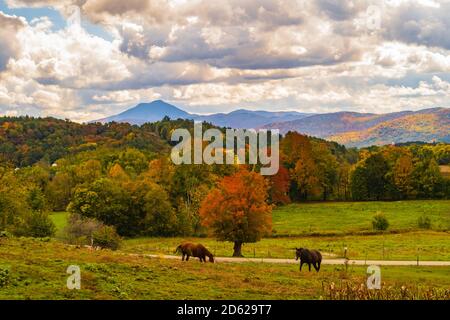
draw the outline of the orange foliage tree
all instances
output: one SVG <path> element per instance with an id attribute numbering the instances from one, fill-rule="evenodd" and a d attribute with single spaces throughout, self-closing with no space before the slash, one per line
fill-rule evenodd
<path id="1" fill-rule="evenodd" d="M 271 184 L 269 192 L 271 202 L 277 205 L 287 204 L 291 202 L 288 193 L 289 193 L 290 181 L 289 171 L 283 166 L 280 166 L 278 173 L 270 177 Z"/>
<path id="2" fill-rule="evenodd" d="M 272 208 L 267 202 L 268 192 L 267 193 L 268 186 L 267 181 L 259 174 L 242 168 L 232 176 L 224 177 L 215 189 L 211 190 L 202 203 L 200 210 L 200 215 L 203 225 L 211 229 L 218 240 L 234 242 L 234 251 L 233 256 L 242 256 L 241 250 L 243 243 L 250 243 L 259 241 L 262 236 L 271 232 L 272 222 L 272 218 L 271 214 Z"/>

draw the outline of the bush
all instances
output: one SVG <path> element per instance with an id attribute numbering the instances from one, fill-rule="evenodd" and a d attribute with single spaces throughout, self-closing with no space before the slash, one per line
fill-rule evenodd
<path id="1" fill-rule="evenodd" d="M 93 233 L 93 242 L 94 246 L 96 246 L 109 249 L 116 250 L 120 247 L 121 239 L 121 238 L 117 233 L 114 227 L 108 226 L 101 226 L 100 228 Z"/>
<path id="2" fill-rule="evenodd" d="M 372 224 L 374 229 L 376 230 L 383 231 L 388 229 L 389 225 L 389 223 L 387 219 L 383 213 L 379 212 L 373 217 Z"/>
<path id="3" fill-rule="evenodd" d="M 68 222 L 66 227 L 64 230 L 64 236 L 67 241 L 72 244 L 81 245 L 91 245 L 93 240 L 93 233 L 100 228 L 103 224 L 95 219 L 87 218 L 75 213 L 71 213 L 68 218 Z"/>
<path id="4" fill-rule="evenodd" d="M 429 217 L 425 216 L 420 216 L 418 219 L 418 227 L 422 229 L 430 229 L 431 227 L 431 221 Z"/>
<path id="5" fill-rule="evenodd" d="M 68 223 L 64 231 L 65 237 L 69 243 L 79 245 L 91 245 L 114 250 L 119 249 L 121 238 L 117 233 L 114 227 L 104 225 L 102 222 L 92 218 L 87 218 L 75 213 L 71 213 L 68 219 Z"/>
<path id="6" fill-rule="evenodd" d="M 3 269 L 5 268 L 0 267 L 0 288 L 1 288 L 7 285 L 9 281 L 9 278 L 10 274 L 8 269 Z"/>
<path id="7" fill-rule="evenodd" d="M 56 228 L 53 222 L 50 218 L 47 212 L 34 211 L 26 218 L 25 225 L 25 236 L 35 237 L 39 238 L 50 237 L 55 234 Z"/>

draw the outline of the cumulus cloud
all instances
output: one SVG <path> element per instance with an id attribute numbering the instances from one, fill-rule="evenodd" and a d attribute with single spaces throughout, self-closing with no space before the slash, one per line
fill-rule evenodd
<path id="1" fill-rule="evenodd" d="M 392 14 L 387 17 L 385 32 L 385 36 L 390 39 L 433 47 L 441 47 L 446 49 L 450 49 L 450 38 L 447 31 L 450 30 L 450 20 L 449 16 L 450 8 L 450 1 L 445 1 L 437 2 L 433 5 L 425 6 L 419 2 L 410 1 L 403 3 L 392 11 Z"/>
<path id="2" fill-rule="evenodd" d="M 20 50 L 20 44 L 17 38 L 17 34 L 19 30 L 25 27 L 26 23 L 24 20 L 19 18 L 15 16 L 10 16 L 5 14 L 0 11 L 0 45 L 1 49 L 0 52 L 0 72 L 5 70 L 7 64 L 10 58 L 15 57 L 19 54 Z"/>
<path id="3" fill-rule="evenodd" d="M 450 56 L 449 24 L 450 0 L 393 0 L 382 2 L 374 0 L 333 1 L 327 0 L 239 0 L 219 1 L 197 0 L 189 1 L 165 0 L 5 0 L 9 8 L 34 7 L 53 7 L 67 20 L 73 13 L 73 6 L 78 6 L 83 19 L 111 34 L 112 40 L 105 40 L 78 27 L 55 26 L 49 18 L 37 16 L 30 19 L 0 13 L 0 113 L 66 116 L 81 121 L 99 118 L 121 111 L 139 102 L 162 98 L 183 106 L 194 112 L 209 112 L 228 111 L 240 107 L 319 112 L 350 110 L 374 112 L 403 110 L 432 106 L 449 106 Z"/>

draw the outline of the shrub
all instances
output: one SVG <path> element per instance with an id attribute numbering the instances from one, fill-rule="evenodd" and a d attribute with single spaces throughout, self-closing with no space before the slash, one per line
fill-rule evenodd
<path id="1" fill-rule="evenodd" d="M 114 227 L 108 226 L 101 226 L 100 228 L 96 230 L 93 234 L 93 242 L 94 246 L 96 246 L 109 249 L 116 250 L 120 247 L 121 239 L 121 238 L 117 233 Z"/>
<path id="2" fill-rule="evenodd" d="M 39 238 L 50 237 L 55 234 L 56 228 L 53 222 L 50 218 L 47 212 L 33 211 L 27 217 L 25 221 L 25 236 L 35 237 Z"/>
<path id="3" fill-rule="evenodd" d="M 374 229 L 376 230 L 383 231 L 388 229 L 389 225 L 389 223 L 387 219 L 383 213 L 379 212 L 373 217 L 372 224 Z"/>
<path id="4" fill-rule="evenodd" d="M 9 277 L 10 275 L 9 270 L 4 268 L 0 267 L 0 288 L 1 288 L 7 285 L 9 281 Z"/>
<path id="5" fill-rule="evenodd" d="M 94 231 L 99 228 L 103 224 L 95 219 L 91 218 L 87 218 L 75 213 L 69 214 L 67 225 L 64 231 L 68 235 L 74 237 L 91 236 Z"/>
<path id="6" fill-rule="evenodd" d="M 430 229 L 431 227 L 431 221 L 429 217 L 425 216 L 420 216 L 418 219 L 418 227 L 422 229 Z"/>
<path id="7" fill-rule="evenodd" d="M 45 209 L 44 200 L 42 194 L 36 189 L 29 194 L 17 187 L 17 189 L 11 188 L 11 190 L 4 191 L 0 190 L 0 230 L 9 232 L 15 236 L 36 237 L 45 237 L 52 236 L 56 229 L 53 223 Z M 1 181 L 4 186 L 8 186 L 12 183 L 10 182 Z"/>
<path id="8" fill-rule="evenodd" d="M 67 241 L 72 244 L 83 245 L 91 245 L 93 233 L 100 228 L 103 224 L 96 220 L 91 218 L 87 218 L 75 213 L 71 213 L 69 216 L 67 225 L 64 231 L 64 235 Z"/>

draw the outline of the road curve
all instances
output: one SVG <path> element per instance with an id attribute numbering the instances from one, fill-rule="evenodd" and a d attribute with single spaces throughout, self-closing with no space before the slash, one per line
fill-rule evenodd
<path id="1" fill-rule="evenodd" d="M 391 266 L 450 266 L 450 261 L 434 261 L 400 260 L 358 260 L 336 259 L 324 259 L 321 264 L 332 265 L 342 265 L 346 263 L 349 265 L 368 265 Z M 298 264 L 299 262 L 294 259 L 286 259 L 264 258 L 244 258 L 222 257 L 215 257 L 215 262 L 238 263 L 244 263 L 248 262 L 259 263 Z M 167 255 L 143 254 L 130 254 L 136 256 L 140 256 L 152 258 L 169 259 L 181 259 L 181 256 Z M 192 259 L 198 259 L 190 257 Z"/>

